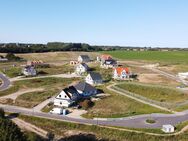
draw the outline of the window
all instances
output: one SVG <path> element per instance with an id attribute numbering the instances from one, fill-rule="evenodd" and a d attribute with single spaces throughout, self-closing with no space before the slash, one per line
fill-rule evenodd
<path id="1" fill-rule="evenodd" d="M 61 95 L 58 96 L 61 97 Z"/>
<path id="2" fill-rule="evenodd" d="M 66 98 L 67 98 L 66 94 L 65 97 Z"/>
<path id="3" fill-rule="evenodd" d="M 60 102 L 60 105 L 62 105 L 62 102 Z"/>

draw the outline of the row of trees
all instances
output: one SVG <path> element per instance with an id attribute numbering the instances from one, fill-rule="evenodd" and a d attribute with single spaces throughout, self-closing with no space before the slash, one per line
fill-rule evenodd
<path id="1" fill-rule="evenodd" d="M 27 53 L 44 52 L 63 51 L 99 51 L 103 50 L 101 48 L 96 46 L 94 47 L 87 44 L 81 43 L 68 43 L 54 42 L 50 42 L 52 43 L 42 44 L 17 44 L 13 43 L 7 44 L 0 44 L 0 52 L 3 53 Z"/>

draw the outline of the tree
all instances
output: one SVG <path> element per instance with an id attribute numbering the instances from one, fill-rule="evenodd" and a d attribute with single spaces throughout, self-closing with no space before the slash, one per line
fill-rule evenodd
<path id="1" fill-rule="evenodd" d="M 0 137 L 1 141 L 26 141 L 26 139 L 23 134 L 20 130 L 17 125 L 14 124 L 11 120 L 3 118 L 0 118 Z"/>
<path id="2" fill-rule="evenodd" d="M 5 113 L 3 109 L 1 107 L 0 109 L 0 118 L 5 118 Z"/>

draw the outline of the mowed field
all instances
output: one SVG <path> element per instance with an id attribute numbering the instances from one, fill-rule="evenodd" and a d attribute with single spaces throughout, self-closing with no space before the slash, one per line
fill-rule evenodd
<path id="1" fill-rule="evenodd" d="M 109 54 L 116 58 L 123 60 L 136 60 L 141 61 L 139 60 L 152 61 L 160 62 L 173 63 L 184 63 L 188 64 L 188 51 L 156 51 L 124 51 L 118 50 L 120 51 L 106 51 L 101 53 L 104 53 Z"/>

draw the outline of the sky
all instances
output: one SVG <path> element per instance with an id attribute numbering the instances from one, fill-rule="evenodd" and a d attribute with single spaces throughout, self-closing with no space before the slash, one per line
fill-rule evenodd
<path id="1" fill-rule="evenodd" d="M 63 42 L 75 42 L 88 43 L 92 45 L 114 45 L 125 46 L 170 47 L 188 47 L 188 0 L 0 0 L 0 43 L 7 43 L 11 42 L 22 43 L 45 43 L 54 41 Z"/>

